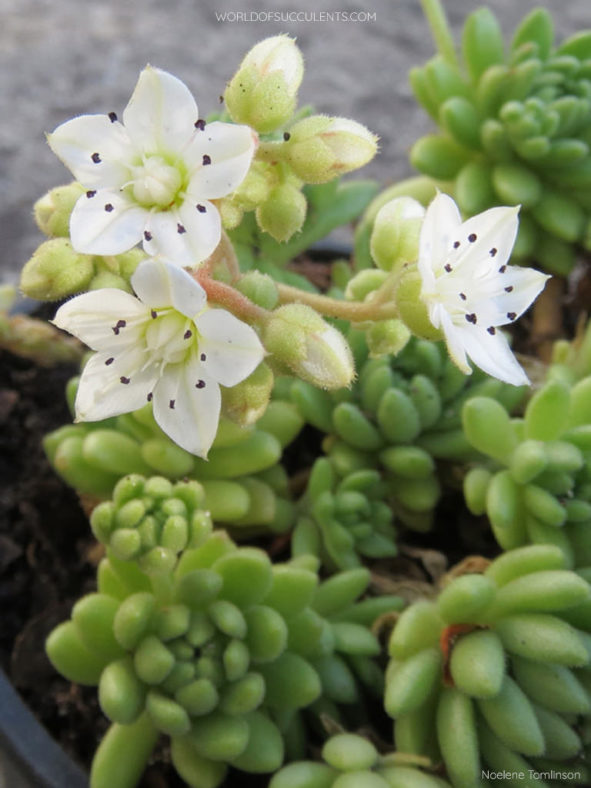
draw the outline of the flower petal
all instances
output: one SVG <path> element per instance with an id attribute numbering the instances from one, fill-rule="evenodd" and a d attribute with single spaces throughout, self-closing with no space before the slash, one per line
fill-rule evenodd
<path id="1" fill-rule="evenodd" d="M 224 309 L 209 309 L 199 316 L 195 321 L 199 335 L 199 350 L 201 362 L 207 374 L 222 385 L 230 387 L 236 385 L 250 375 L 264 358 L 265 352 L 258 336 L 252 328 Z"/>
<path id="2" fill-rule="evenodd" d="M 507 266 L 505 272 L 496 277 L 494 292 L 483 294 L 484 315 L 486 324 L 495 326 L 508 324 L 519 318 L 530 306 L 544 288 L 547 280 L 552 277 L 534 269 L 515 266 Z"/>
<path id="3" fill-rule="evenodd" d="M 122 193 L 101 188 L 92 197 L 84 196 L 79 198 L 71 214 L 70 223 L 71 242 L 75 250 L 86 254 L 113 255 L 125 252 L 135 246 L 141 239 L 148 215 L 145 209 L 132 202 Z"/>
<path id="4" fill-rule="evenodd" d="M 471 374 L 472 371 L 467 361 L 466 354 L 463 344 L 463 337 L 460 331 L 442 305 L 438 304 L 432 307 L 430 314 L 430 318 L 436 328 L 441 328 L 444 334 L 446 345 L 450 356 L 459 368 L 465 374 Z"/>
<path id="5" fill-rule="evenodd" d="M 508 262 L 517 235 L 519 206 L 512 207 L 495 207 L 472 217 L 462 224 L 457 233 L 459 245 L 455 259 L 447 257 L 455 272 L 460 268 L 465 275 L 476 278 L 486 277 L 491 272 L 497 272 Z"/>
<path id="6" fill-rule="evenodd" d="M 131 98 L 123 114 L 123 122 L 135 147 L 144 153 L 165 152 L 173 153 L 188 142 L 195 130 L 194 124 L 198 119 L 198 109 L 194 99 L 188 88 L 182 81 L 165 71 L 147 66 L 141 73 Z"/>
<path id="7" fill-rule="evenodd" d="M 76 421 L 97 421 L 124 413 L 135 411 L 145 405 L 158 377 L 157 365 L 149 364 L 144 368 L 147 359 L 145 349 L 131 344 L 118 353 L 112 355 L 108 352 L 97 353 L 89 359 L 83 370 L 75 403 Z"/>
<path id="8" fill-rule="evenodd" d="M 143 303 L 152 308 L 160 308 L 173 307 L 182 314 L 191 319 L 203 309 L 206 303 L 206 294 L 203 288 L 192 277 L 189 273 L 178 267 L 162 261 L 149 259 L 143 261 L 139 264 L 131 278 L 131 284 L 139 298 Z"/>
<path id="9" fill-rule="evenodd" d="M 427 208 L 420 235 L 418 269 L 425 284 L 432 284 L 433 276 L 439 274 L 443 268 L 450 248 L 454 248 L 452 237 L 456 235 L 457 229 L 461 224 L 461 217 L 457 206 L 451 197 L 439 192 Z"/>
<path id="10" fill-rule="evenodd" d="M 120 188 L 129 178 L 129 171 L 123 162 L 131 157 L 131 149 L 128 137 L 121 123 L 111 121 L 107 115 L 84 115 L 72 119 L 58 126 L 55 131 L 47 136 L 48 143 L 53 151 L 71 171 L 79 182 L 86 187 L 101 187 Z"/>
<path id="11" fill-rule="evenodd" d="M 139 300 L 130 294 L 115 288 L 104 288 L 79 295 L 69 300 L 59 308 L 52 322 L 61 329 L 68 331 L 94 350 L 119 351 L 137 343 L 141 330 L 141 326 L 149 317 L 149 312 Z"/>
<path id="12" fill-rule="evenodd" d="M 216 436 L 221 406 L 221 394 L 218 384 L 206 375 L 197 357 L 193 355 L 187 363 L 167 366 L 154 391 L 154 416 L 161 429 L 178 445 L 185 450 L 205 458 Z"/>
<path id="13" fill-rule="evenodd" d="M 150 256 L 159 256 L 178 266 L 194 267 L 211 255 L 220 242 L 221 236 L 221 219 L 215 206 L 205 200 L 197 204 L 187 201 L 178 209 L 152 213 L 146 226 L 148 239 L 143 242 L 144 249 Z"/>
<path id="14" fill-rule="evenodd" d="M 240 184 L 248 172 L 256 147 L 257 139 L 250 127 L 215 121 L 206 125 L 203 131 L 196 131 L 191 143 L 184 156 L 190 171 L 194 171 L 187 188 L 188 195 L 194 200 L 220 198 L 234 191 Z"/>
<path id="15" fill-rule="evenodd" d="M 456 327 L 456 331 L 466 352 L 475 365 L 488 374 L 505 382 L 516 386 L 527 385 L 529 381 L 524 371 L 517 361 L 510 348 L 506 338 L 502 332 L 496 331 L 492 334 L 482 327 L 474 326 L 468 326 L 464 328 Z"/>

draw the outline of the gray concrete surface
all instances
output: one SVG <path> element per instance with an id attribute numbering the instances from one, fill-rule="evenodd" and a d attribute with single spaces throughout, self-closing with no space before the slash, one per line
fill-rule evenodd
<path id="1" fill-rule="evenodd" d="M 431 127 L 430 121 L 413 100 L 406 76 L 410 67 L 424 62 L 433 52 L 433 43 L 417 0 L 212 0 L 0 0 L 0 278 L 14 278 L 41 239 L 31 218 L 32 203 L 50 187 L 68 181 L 68 173 L 46 145 L 43 134 L 78 113 L 120 111 L 128 100 L 140 70 L 147 62 L 173 72 L 190 86 L 204 115 L 218 106 L 218 97 L 248 48 L 263 38 L 283 31 L 296 36 L 306 59 L 307 69 L 300 95 L 302 102 L 312 102 L 320 111 L 359 119 L 382 137 L 380 156 L 362 172 L 387 183 L 411 173 L 406 153 L 413 140 Z M 488 0 L 506 32 L 510 32 L 524 13 L 541 4 L 553 12 L 559 38 L 591 26 L 591 0 Z M 376 17 L 365 22 L 281 21 L 220 21 L 215 14 L 239 11 L 265 12 L 314 11 L 364 11 Z M 458 34 L 464 17 L 480 4 L 469 0 L 443 0 L 453 28 Z"/>

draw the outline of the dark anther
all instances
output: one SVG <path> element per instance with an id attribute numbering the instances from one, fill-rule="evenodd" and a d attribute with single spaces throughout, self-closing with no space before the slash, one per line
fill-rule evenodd
<path id="1" fill-rule="evenodd" d="M 175 405 L 175 400 L 173 399 L 169 401 L 169 407 L 170 409 L 174 409 Z"/>
<path id="2" fill-rule="evenodd" d="M 206 212 L 206 208 L 204 205 L 198 204 L 197 203 L 196 207 L 199 213 L 204 213 Z"/>
<path id="3" fill-rule="evenodd" d="M 151 241 L 153 236 L 152 235 L 149 231 L 144 231 L 144 238 L 147 242 Z"/>
<path id="4" fill-rule="evenodd" d="M 465 301 L 467 297 L 464 293 L 460 293 L 459 295 L 461 299 Z"/>
<path id="5" fill-rule="evenodd" d="M 223 103 L 224 101 L 224 97 L 225 96 L 221 95 L 219 97 L 219 103 Z"/>
<path id="6" fill-rule="evenodd" d="M 508 312 L 507 314 L 507 318 L 512 321 L 516 319 L 517 316 L 515 312 Z"/>
<path id="7" fill-rule="evenodd" d="M 149 392 L 147 396 L 147 401 L 150 402 L 152 401 L 153 397 L 153 393 L 151 392 Z"/>
<path id="8" fill-rule="evenodd" d="M 465 315 L 466 320 L 470 323 L 474 324 L 474 326 L 477 322 L 477 317 L 476 313 L 471 313 Z"/>
<path id="9" fill-rule="evenodd" d="M 104 208 L 106 212 L 111 212 L 114 210 L 114 206 L 110 203 L 106 203 L 108 204 L 105 204 Z"/>
<path id="10" fill-rule="evenodd" d="M 496 330 L 494 326 L 491 326 L 487 328 L 487 332 L 491 335 L 495 335 L 496 331 Z"/>
<path id="11" fill-rule="evenodd" d="M 489 252 L 490 256 L 492 257 L 496 256 L 497 252 L 497 250 L 496 248 L 492 248 Z"/>
<path id="12" fill-rule="evenodd" d="M 191 338 L 192 334 L 192 331 L 189 329 L 187 329 L 184 334 L 183 337 L 184 340 Z"/>
<path id="13" fill-rule="evenodd" d="M 86 193 L 87 198 L 89 198 L 89 199 L 95 196 L 96 194 L 96 190 L 88 190 Z"/>
<path id="14" fill-rule="evenodd" d="M 504 274 L 507 268 L 507 267 L 508 266 L 504 265 L 499 268 L 499 273 Z"/>
<path id="15" fill-rule="evenodd" d="M 105 365 L 107 365 L 107 366 L 113 363 L 114 361 L 114 357 L 110 357 L 105 361 Z"/>
<path id="16" fill-rule="evenodd" d="M 452 271 L 452 268 L 450 264 L 446 264 L 444 267 L 444 270 L 449 273 Z"/>
<path id="17" fill-rule="evenodd" d="M 202 361 L 206 361 L 206 355 L 205 353 L 201 353 L 200 356 L 200 360 Z"/>
<path id="18" fill-rule="evenodd" d="M 116 120 L 117 122 L 117 114 L 114 112 L 109 112 L 108 115 L 109 119 L 113 124 Z"/>
<path id="19" fill-rule="evenodd" d="M 120 329 L 126 326 L 126 321 L 121 319 L 117 321 L 117 323 L 112 329 L 115 334 L 118 335 L 120 331 Z"/>
<path id="20" fill-rule="evenodd" d="M 120 381 L 122 384 L 126 384 L 126 385 L 130 383 L 130 378 L 122 376 L 120 377 Z"/>
<path id="21" fill-rule="evenodd" d="M 152 319 L 156 319 L 158 316 L 157 311 L 153 309 L 151 311 L 151 315 Z"/>
<path id="22" fill-rule="evenodd" d="M 284 132 L 283 137 L 284 141 L 288 141 L 289 140 L 291 136 L 289 132 Z"/>
<path id="23" fill-rule="evenodd" d="M 202 159 L 202 163 L 203 165 L 207 165 L 211 164 L 211 158 L 208 154 L 204 154 Z"/>
<path id="24" fill-rule="evenodd" d="M 94 163 L 100 163 L 101 161 L 100 154 L 97 152 L 96 152 L 91 155 L 91 158 Z"/>
<path id="25" fill-rule="evenodd" d="M 504 288 L 505 292 L 509 293 L 513 291 L 513 286 L 508 286 Z"/>
<path id="26" fill-rule="evenodd" d="M 477 240 L 477 236 L 475 233 L 471 233 L 468 237 L 468 241 L 471 243 L 473 243 Z"/>
<path id="27" fill-rule="evenodd" d="M 195 123 L 194 125 L 197 130 L 202 131 L 204 130 L 206 124 L 205 120 L 201 119 L 198 119 Z"/>
<path id="28" fill-rule="evenodd" d="M 183 224 L 177 223 L 177 230 L 178 234 L 182 234 L 186 232 L 186 230 L 184 226 L 182 225 Z"/>
<path id="29" fill-rule="evenodd" d="M 204 380 L 198 380 L 196 384 L 195 385 L 197 389 L 201 389 L 205 387 L 205 385 L 206 385 Z"/>
<path id="30" fill-rule="evenodd" d="M 460 244 L 460 241 L 455 241 L 453 245 L 454 250 L 455 249 L 459 248 Z"/>

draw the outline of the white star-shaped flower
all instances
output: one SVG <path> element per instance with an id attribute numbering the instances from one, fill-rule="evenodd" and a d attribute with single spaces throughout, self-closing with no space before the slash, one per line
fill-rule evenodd
<path id="1" fill-rule="evenodd" d="M 118 289 L 108 288 L 85 293 L 70 300 L 60 307 L 54 319 L 56 325 L 76 336 L 96 352 L 84 367 L 75 403 L 76 421 L 96 421 L 138 409 L 152 401 L 155 419 L 164 432 L 181 447 L 196 455 L 206 456 L 217 432 L 221 403 L 220 386 L 233 387 L 251 374 L 263 359 L 265 351 L 255 331 L 226 310 L 207 307 L 205 290 L 186 271 L 166 263 L 149 259 L 140 263 L 131 279 L 137 297 Z"/>
<path id="2" fill-rule="evenodd" d="M 494 207 L 463 222 L 459 210 L 452 198 L 440 192 L 427 208 L 420 236 L 418 268 L 422 279 L 421 297 L 427 306 L 431 323 L 443 332 L 449 353 L 461 370 L 467 374 L 472 372 L 466 357 L 488 374 L 513 385 L 528 384 L 528 378 L 514 356 L 505 337 L 497 328 L 513 322 L 523 314 L 542 290 L 549 276 L 533 269 L 507 265 L 517 235 L 519 207 Z"/>
<path id="3" fill-rule="evenodd" d="M 88 254 L 113 255 L 124 252 L 141 242 L 148 256 L 160 256 L 179 266 L 194 266 L 211 255 L 221 239 L 221 218 L 212 201 L 233 192 L 247 175 L 257 143 L 257 137 L 250 127 L 219 122 L 205 123 L 190 92 L 183 82 L 166 72 L 148 66 L 141 73 L 133 94 L 119 123 L 115 114 L 79 116 L 59 126 L 48 138 L 50 147 L 86 189 L 86 194 L 79 198 L 71 215 L 70 228 L 72 244 L 77 251 Z"/>

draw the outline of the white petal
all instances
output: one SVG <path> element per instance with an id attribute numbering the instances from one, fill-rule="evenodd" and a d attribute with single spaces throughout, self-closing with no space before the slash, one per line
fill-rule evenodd
<path id="1" fill-rule="evenodd" d="M 194 267 L 211 255 L 220 242 L 221 236 L 221 221 L 218 211 L 211 203 L 204 201 L 197 203 L 187 201 L 178 209 L 152 213 L 146 226 L 150 240 L 143 243 L 146 253 L 152 256 L 159 256 L 178 266 Z M 197 205 L 206 210 L 201 211 Z"/>
<path id="2" fill-rule="evenodd" d="M 194 124 L 198 119 L 198 109 L 194 99 L 189 90 L 183 82 L 167 72 L 148 66 L 141 73 L 131 98 L 123 114 L 123 122 L 134 145 L 144 153 L 165 152 L 173 153 L 186 144 L 195 130 Z"/>
<path id="3" fill-rule="evenodd" d="M 515 242 L 518 229 L 518 218 L 519 206 L 512 207 L 498 207 L 492 208 L 467 220 L 456 233 L 459 244 L 455 257 L 451 256 L 448 260 L 455 271 L 461 270 L 466 276 L 479 278 L 487 276 L 491 272 L 498 272 L 508 261 Z M 475 238 L 471 243 L 470 238 Z"/>
<path id="4" fill-rule="evenodd" d="M 221 406 L 221 394 L 218 384 L 207 376 L 195 355 L 186 363 L 167 366 L 154 391 L 154 416 L 161 429 L 178 445 L 185 450 L 205 458 L 216 436 Z"/>
<path id="5" fill-rule="evenodd" d="M 449 354 L 452 359 L 464 374 L 471 374 L 472 370 L 468 364 L 463 344 L 462 334 L 458 328 L 453 323 L 451 318 L 441 305 L 436 305 L 430 315 L 431 320 L 436 328 L 441 328 L 444 334 L 446 344 Z"/>
<path id="6" fill-rule="evenodd" d="M 157 381 L 157 367 L 149 363 L 144 348 L 132 345 L 117 353 L 101 352 L 92 356 L 85 366 L 81 378 L 75 403 L 76 417 L 78 421 L 97 421 L 124 413 L 131 412 L 144 406 Z"/>
<path id="7" fill-rule="evenodd" d="M 520 317 L 530 306 L 544 288 L 546 282 L 550 276 L 531 268 L 523 268 L 516 266 L 508 266 L 504 274 L 498 274 L 494 292 L 485 297 L 486 310 L 483 316 L 487 325 L 504 325 L 512 322 Z"/>
<path id="8" fill-rule="evenodd" d="M 524 371 L 517 361 L 510 348 L 506 338 L 501 331 L 496 331 L 492 336 L 485 328 L 471 325 L 464 328 L 457 328 L 458 335 L 468 355 L 475 364 L 488 374 L 505 382 L 514 385 L 522 385 L 530 383 Z"/>
<path id="9" fill-rule="evenodd" d="M 150 318 L 148 309 L 134 296 L 116 288 L 104 288 L 79 295 L 69 300 L 59 308 L 53 321 L 54 324 L 74 335 L 91 348 L 96 350 L 117 351 L 137 343 L 141 333 L 141 326 Z"/>
<path id="10" fill-rule="evenodd" d="M 54 152 L 71 171 L 79 182 L 88 188 L 101 187 L 120 188 L 129 178 L 129 171 L 127 167 L 132 154 L 127 134 L 119 122 L 112 122 L 107 115 L 84 115 L 72 119 L 62 124 L 51 134 L 47 137 L 49 145 Z"/>
<path id="11" fill-rule="evenodd" d="M 256 148 L 257 140 L 250 127 L 220 122 L 213 122 L 206 125 L 203 131 L 196 131 L 190 147 L 186 150 L 185 158 L 190 171 L 194 170 L 187 189 L 188 195 L 195 200 L 220 198 L 234 191 L 240 184 L 248 172 Z M 210 164 L 203 164 L 204 156 L 209 157 Z"/>
<path id="12" fill-rule="evenodd" d="M 206 303 L 206 294 L 203 288 L 192 277 L 189 273 L 180 268 L 162 261 L 149 259 L 141 262 L 131 278 L 131 284 L 139 298 L 143 303 L 152 308 L 160 308 L 173 307 L 182 314 L 191 319 L 203 309 Z"/>
<path id="13" fill-rule="evenodd" d="M 431 284 L 434 274 L 439 274 L 445 263 L 449 248 L 454 245 L 452 239 L 461 223 L 461 217 L 457 206 L 451 197 L 439 192 L 427 208 L 420 235 L 418 269 L 424 282 Z"/>
<path id="14" fill-rule="evenodd" d="M 222 385 L 230 387 L 236 385 L 250 375 L 263 359 L 265 352 L 258 336 L 252 328 L 224 309 L 209 309 L 197 318 L 195 322 L 199 335 L 199 351 L 202 364 L 208 375 Z"/>
<path id="15" fill-rule="evenodd" d="M 84 195 L 78 199 L 70 217 L 70 230 L 72 244 L 75 250 L 86 254 L 109 255 L 120 254 L 134 247 L 140 240 L 149 214 L 145 209 L 140 207 L 118 191 L 100 189 L 90 198 Z"/>

